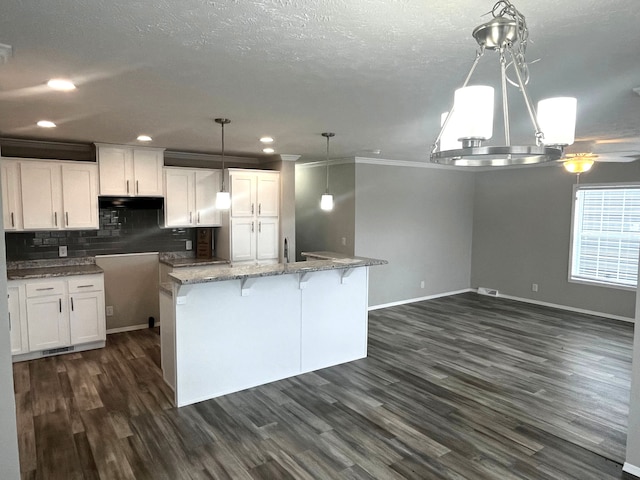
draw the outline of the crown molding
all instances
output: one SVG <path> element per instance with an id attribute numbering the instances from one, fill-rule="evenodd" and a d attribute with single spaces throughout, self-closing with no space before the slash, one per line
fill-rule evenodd
<path id="1" fill-rule="evenodd" d="M 288 154 L 280 154 L 280 157 L 282 161 L 293 162 L 297 161 L 301 156 L 302 155 Z"/>

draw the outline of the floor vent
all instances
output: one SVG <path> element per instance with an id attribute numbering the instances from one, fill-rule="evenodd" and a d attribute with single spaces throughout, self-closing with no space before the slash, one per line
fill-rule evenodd
<path id="1" fill-rule="evenodd" d="M 478 294 L 496 297 L 500 295 L 499 294 L 498 290 L 484 287 L 479 287 L 477 291 Z"/>
<path id="2" fill-rule="evenodd" d="M 43 350 L 42 352 L 42 356 L 55 355 L 55 354 L 71 352 L 74 351 L 74 346 L 67 346 L 69 347 L 64 347 L 53 349 L 47 350 Z"/>

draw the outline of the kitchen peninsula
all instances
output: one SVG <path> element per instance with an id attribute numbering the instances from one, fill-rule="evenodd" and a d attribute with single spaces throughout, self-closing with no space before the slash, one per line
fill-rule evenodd
<path id="1" fill-rule="evenodd" d="M 366 357 L 367 346 L 368 271 L 370 266 L 386 264 L 387 261 L 355 257 L 258 266 L 211 266 L 175 271 L 169 274 L 171 282 L 162 285 L 160 294 L 162 366 L 164 379 L 174 390 L 176 407 L 186 405 L 311 371 Z"/>

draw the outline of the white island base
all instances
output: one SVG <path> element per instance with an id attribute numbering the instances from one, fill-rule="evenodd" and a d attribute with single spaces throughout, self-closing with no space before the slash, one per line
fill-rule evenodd
<path id="1" fill-rule="evenodd" d="M 265 276 L 252 276 L 238 279 L 212 280 L 207 274 L 210 270 L 203 269 L 199 278 L 183 278 L 180 284 L 175 273 L 170 291 L 160 291 L 161 327 L 162 368 L 165 381 L 174 389 L 176 406 L 183 406 L 307 372 L 366 357 L 367 353 L 367 313 L 368 265 L 333 264 L 331 269 L 313 270 L 312 264 L 320 265 L 321 261 L 293 264 L 282 273 Z"/>

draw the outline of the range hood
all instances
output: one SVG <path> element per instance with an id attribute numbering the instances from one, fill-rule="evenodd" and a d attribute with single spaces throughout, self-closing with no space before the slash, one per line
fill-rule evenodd
<path id="1" fill-rule="evenodd" d="M 131 197 L 109 196 L 99 196 L 99 208 L 117 208 L 140 209 L 145 209 L 158 210 L 163 208 L 163 197 Z"/>

